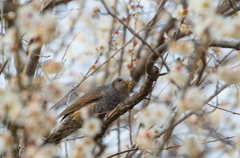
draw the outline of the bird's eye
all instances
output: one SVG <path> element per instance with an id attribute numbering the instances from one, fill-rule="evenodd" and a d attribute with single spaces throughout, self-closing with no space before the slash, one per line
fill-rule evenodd
<path id="1" fill-rule="evenodd" d="M 118 82 L 121 82 L 122 80 L 123 79 L 118 79 Z"/>

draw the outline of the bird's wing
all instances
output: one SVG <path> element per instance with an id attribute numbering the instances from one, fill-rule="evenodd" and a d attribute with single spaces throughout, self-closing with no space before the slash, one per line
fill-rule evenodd
<path id="1" fill-rule="evenodd" d="M 78 110 L 83 107 L 94 102 L 98 101 L 103 95 L 100 91 L 101 90 L 105 89 L 106 87 L 104 86 L 100 86 L 102 87 L 98 87 L 92 90 L 81 97 L 68 107 L 61 113 L 59 114 L 57 118 L 59 118 L 72 112 Z"/>

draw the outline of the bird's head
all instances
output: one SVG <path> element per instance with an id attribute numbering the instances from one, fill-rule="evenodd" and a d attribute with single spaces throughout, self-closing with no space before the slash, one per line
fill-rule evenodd
<path id="1" fill-rule="evenodd" d="M 130 91 L 132 87 L 132 79 L 130 77 L 124 76 L 120 76 L 118 77 L 114 80 L 112 82 L 112 86 L 117 92 L 118 90 L 118 93 L 125 95 L 129 95 Z"/>

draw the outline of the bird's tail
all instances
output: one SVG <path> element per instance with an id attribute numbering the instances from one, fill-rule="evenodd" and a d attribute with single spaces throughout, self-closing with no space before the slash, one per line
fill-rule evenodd
<path id="1" fill-rule="evenodd" d="M 65 132 L 63 133 L 56 131 L 55 131 L 47 137 L 44 143 L 45 144 L 50 143 L 59 144 L 61 141 L 63 139 L 69 135 L 71 135 Z"/>
<path id="2" fill-rule="evenodd" d="M 44 143 L 44 144 L 51 143 L 57 144 L 61 142 L 61 140 L 65 138 L 76 131 L 81 127 L 82 123 L 80 122 L 78 122 L 72 119 L 72 118 L 70 115 L 68 116 L 62 120 L 55 130 L 54 130 L 52 134 L 47 137 Z"/>

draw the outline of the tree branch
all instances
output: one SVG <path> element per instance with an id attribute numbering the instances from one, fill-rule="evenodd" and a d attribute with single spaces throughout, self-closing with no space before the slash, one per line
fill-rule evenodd
<path id="1" fill-rule="evenodd" d="M 148 59 L 146 67 L 146 71 L 148 74 L 148 75 L 145 82 L 137 92 L 132 96 L 131 96 L 121 103 L 114 109 L 108 114 L 107 114 L 103 120 L 102 125 L 102 129 L 101 133 L 96 136 L 95 139 L 96 140 L 100 139 L 103 135 L 105 131 L 106 131 L 108 126 L 120 116 L 122 115 L 133 108 L 133 107 L 144 99 L 145 99 L 148 94 L 152 91 L 152 86 L 159 76 L 159 69 L 153 65 L 158 58 L 158 55 L 151 53 L 151 54 Z M 168 43 L 164 44 L 155 51 L 157 51 L 158 50 L 160 54 L 166 49 L 167 45 L 167 44 Z"/>
<path id="2" fill-rule="evenodd" d="M 28 55 L 28 59 L 30 59 L 30 60 L 24 67 L 23 73 L 27 75 L 29 77 L 33 77 L 35 73 L 39 58 L 39 57 L 41 50 L 42 46 L 40 46 L 36 49 L 33 49 L 35 50 L 29 52 Z M 38 39 L 35 39 L 29 42 L 29 46 L 37 40 Z"/>
<path id="3" fill-rule="evenodd" d="M 0 76 L 6 66 L 9 60 L 8 58 L 4 63 L 0 70 Z"/>

